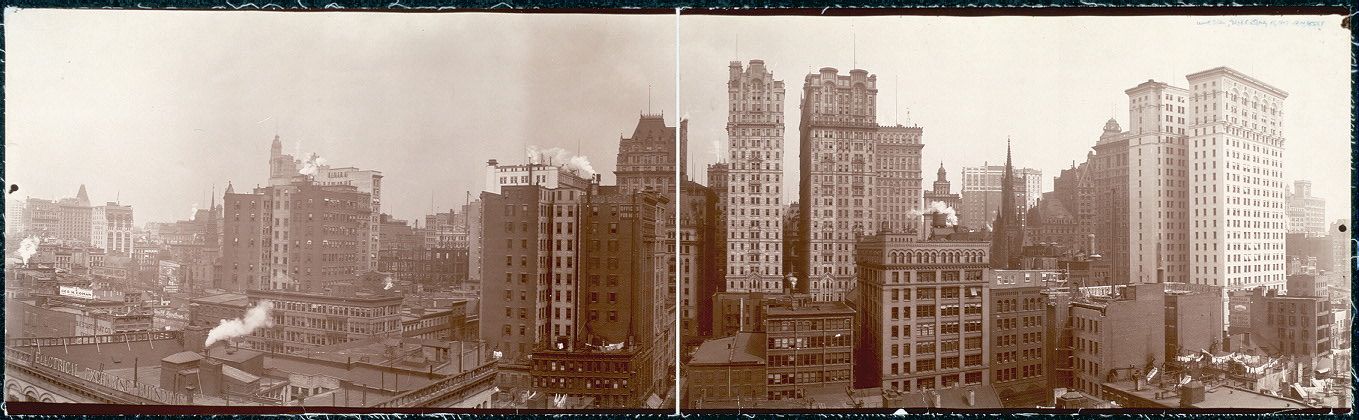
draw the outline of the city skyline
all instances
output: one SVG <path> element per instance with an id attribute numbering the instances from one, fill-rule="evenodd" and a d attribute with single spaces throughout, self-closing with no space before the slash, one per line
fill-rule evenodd
<path id="1" fill-rule="evenodd" d="M 219 196 L 228 181 L 240 186 L 264 185 L 254 169 L 267 154 L 267 141 L 278 134 L 292 154 L 318 153 L 333 165 L 380 170 L 396 181 L 386 211 L 403 220 L 460 206 L 480 189 L 480 157 L 457 153 L 455 144 L 464 137 L 485 138 L 489 153 L 509 163 L 525 159 L 523 149 L 559 147 L 588 157 L 610 183 L 615 155 L 607 148 L 635 124 L 629 113 L 664 113 L 669 124 L 684 116 L 691 117 L 690 177 L 707 182 L 702 166 L 718 160 L 714 146 L 726 151 L 723 68 L 731 60 L 763 59 L 776 77 L 798 88 L 807 71 L 830 65 L 846 72 L 855 64 L 879 77 L 879 124 L 920 124 L 926 140 L 922 165 L 933 169 L 941 161 L 957 187 L 963 167 L 1003 161 L 995 146 L 1008 137 L 1014 141 L 1016 165 L 1042 170 L 1045 191 L 1058 172 L 1083 159 L 1084 153 L 1045 153 L 1040 146 L 1049 137 L 1092 146 L 1104 121 L 1112 117 L 1127 127 L 1126 101 L 1121 92 L 1149 78 L 1183 87 L 1185 74 L 1223 64 L 1272 81 L 1291 94 L 1284 127 L 1289 143 L 1285 157 L 1286 181 L 1312 180 L 1316 196 L 1327 199 L 1326 221 L 1344 218 L 1349 204 L 1347 165 L 1307 145 L 1347 136 L 1348 120 L 1335 106 L 1349 96 L 1302 80 L 1312 76 L 1331 83 L 1348 76 L 1320 64 L 1305 72 L 1288 71 L 1273 64 L 1341 59 L 1324 51 L 1347 43 L 1327 33 L 1335 22 L 1326 17 L 1305 18 L 1318 24 L 1255 30 L 1250 27 L 1197 24 L 1210 18 L 1182 17 L 1098 18 L 1103 24 L 1086 26 L 1070 18 L 979 17 L 1023 35 L 1004 44 L 972 48 L 991 62 L 1025 60 L 1060 62 L 1077 61 L 1052 73 L 1007 66 L 1028 76 L 1019 95 L 991 95 L 997 101 L 976 101 L 985 95 L 944 94 L 975 83 L 971 91 L 1015 89 L 993 74 L 935 69 L 942 64 L 918 65 L 901 56 L 942 57 L 940 64 L 966 62 L 968 54 L 946 50 L 984 34 L 970 29 L 957 38 L 930 37 L 957 17 L 872 17 L 827 19 L 776 17 L 734 25 L 716 25 L 739 17 L 681 16 L 681 112 L 673 111 L 673 56 L 658 52 L 675 46 L 671 33 L 642 29 L 653 24 L 675 25 L 670 16 L 563 16 L 565 20 L 526 16 L 497 20 L 485 14 L 417 17 L 411 28 L 354 44 L 368 55 L 321 49 L 292 57 L 283 45 L 254 51 L 242 59 L 226 48 L 183 49 L 201 60 L 166 54 L 110 54 L 120 46 L 167 40 L 165 48 L 191 44 L 192 39 L 165 40 L 156 25 L 206 27 L 204 34 L 233 34 L 226 24 L 243 21 L 262 28 L 240 42 L 265 42 L 271 34 L 294 34 L 297 29 L 271 14 L 248 21 L 239 16 L 191 16 L 183 21 L 132 13 L 133 25 L 107 14 L 11 9 L 7 13 L 27 13 L 40 24 L 11 28 L 10 103 L 7 178 L 21 197 L 56 199 L 71 196 L 80 184 L 86 184 L 94 202 L 118 201 L 138 208 L 138 222 L 182 220 L 192 207 L 207 208 L 214 185 Z M 1137 47 L 1034 49 L 1035 41 L 1077 29 L 1094 44 L 1148 18 L 1182 34 L 1215 33 L 1223 43 L 1289 43 L 1300 47 L 1276 50 L 1295 59 L 1250 59 L 1221 48 L 1170 46 L 1182 60 L 1118 60 Z M 648 67 L 643 73 L 602 58 L 598 80 L 571 92 L 545 88 L 562 79 L 580 80 L 547 65 L 561 57 L 593 53 L 552 48 L 553 35 L 605 21 L 620 23 L 602 31 L 583 31 L 599 41 L 615 45 Z M 378 57 L 412 63 L 376 82 L 356 83 L 362 73 L 334 71 L 274 80 L 271 72 L 228 71 L 299 63 L 305 69 L 347 63 L 373 66 Z M 136 145 L 169 147 L 195 157 L 162 161 L 183 174 L 203 162 L 211 175 L 150 190 L 156 177 L 137 165 Z M 113 29 L 127 42 L 95 41 L 79 33 L 47 30 L 43 23 L 68 18 Z M 482 47 L 487 25 L 510 28 L 523 24 L 537 29 L 524 32 L 504 30 L 517 36 L 518 55 Z M 943 46 L 908 45 L 906 54 L 888 49 L 883 34 L 903 19 L 913 24 L 906 29 Z M 1019 100 L 1036 101 L 1073 118 L 1006 118 L 1003 109 Z M 327 32 L 354 20 L 384 26 L 388 15 L 306 16 Z M 140 182 L 115 184 L 85 163 L 111 155 L 123 157 L 117 171 Z M 516 94 L 503 103 L 550 108 L 511 115 L 466 103 Z M 515 72 L 499 76 L 457 64 L 488 58 L 504 60 Z M 760 34 L 796 26 L 808 42 L 776 44 Z M 580 107 L 542 105 L 598 95 L 608 99 L 591 103 L 617 112 L 586 112 Z M 447 55 L 433 54 L 376 52 L 383 44 L 401 42 Z M 785 133 L 784 167 L 796 168 L 796 129 Z M 601 85 L 608 74 L 626 76 L 630 89 L 600 89 Z M 467 43 L 438 43 L 431 31 L 456 31 Z M 167 73 L 211 74 L 208 65 L 225 66 L 214 79 L 176 78 Z M 78 82 L 97 67 L 110 85 L 101 87 Z M 64 125 L 73 114 L 92 116 L 89 129 Z M 784 199 L 795 200 L 797 177 L 784 176 Z M 943 143 L 984 152 L 984 156 L 942 152 Z M 124 148 L 84 140 L 122 134 Z M 371 90 L 346 94 L 326 93 L 336 86 L 368 86 Z M 1069 93 L 1033 95 L 1071 79 Z M 829 61 L 799 57 L 803 51 L 826 51 Z M 280 89 L 294 100 L 256 99 Z M 460 30 L 434 26 L 441 19 L 458 19 Z M 517 91 L 507 95 L 485 94 L 493 84 Z M 213 91 L 232 91 L 243 97 L 232 100 L 208 95 Z M 400 112 L 385 106 L 399 97 L 405 107 L 418 112 Z M 427 88 L 426 79 L 451 88 L 449 95 Z M 41 48 L 63 38 L 77 49 Z M 63 176 L 30 176 L 39 168 L 53 168 Z M 24 41 L 29 29 L 44 31 L 44 40 Z M 961 114 L 947 111 L 960 106 L 989 112 Z M 439 116 L 449 110 L 474 113 L 466 118 Z M 43 151 L 78 144 L 60 157 Z M 511 124 L 541 115 L 548 123 Z M 180 197 L 177 203 L 155 202 L 150 197 Z M 786 121 L 796 121 L 796 108 L 785 107 Z M 174 100 L 175 88 L 189 89 L 190 94 Z M 112 125 L 116 116 L 141 123 Z M 1317 42 L 1294 43 L 1290 38 L 1311 37 Z M 137 60 L 151 60 L 139 66 L 117 64 Z M 977 124 L 978 119 L 992 119 L 1002 124 Z M 60 68 L 37 76 L 30 70 Z M 181 122 L 165 115 L 188 114 Z M 208 147 L 186 147 L 190 139 Z M 579 135 L 558 136 L 568 128 Z M 53 89 L 69 95 L 45 95 Z"/>
<path id="2" fill-rule="evenodd" d="M 89 403 L 126 404 L 153 412 L 162 406 L 483 410 L 642 410 L 680 415 L 691 409 L 881 409 L 1073 411 L 1084 409 L 1345 410 L 1353 405 L 1350 197 L 1342 191 L 1350 109 L 1341 16 L 1231 17 L 845 17 L 532 14 L 243 13 L 10 10 L 6 10 L 7 183 L 19 188 L 6 207 L 6 404 L 14 412 L 89 410 Z"/>
<path id="3" fill-rule="evenodd" d="M 468 191 L 474 200 L 481 188 L 487 158 L 523 164 L 529 147 L 559 148 L 588 157 L 607 183 L 613 183 L 618 138 L 631 134 L 640 113 L 664 113 L 669 125 L 674 125 L 674 16 L 449 14 L 318 13 L 230 13 L 43 10 L 10 8 L 5 14 L 24 24 L 7 25 L 7 71 L 6 182 L 20 186 L 13 196 L 55 199 L 71 196 L 84 183 L 94 203 L 118 200 L 137 209 L 137 224 L 188 219 L 192 207 L 207 208 L 214 183 L 218 202 L 229 181 L 239 190 L 266 185 L 270 142 L 278 134 L 286 152 L 300 158 L 315 152 L 332 165 L 382 171 L 389 183 L 384 211 L 406 221 L 464 205 Z M 465 144 L 477 144 L 477 153 L 464 153 Z M 555 63 L 578 63 L 569 69 Z"/>
<path id="4" fill-rule="evenodd" d="M 1349 162 L 1318 150 L 1349 138 L 1349 92 L 1324 87 L 1348 85 L 1347 61 L 1348 36 L 1337 17 L 1282 18 L 1300 24 L 1265 26 L 1229 25 L 1229 19 L 1209 17 L 769 17 L 756 20 L 733 16 L 690 16 L 681 18 L 681 107 L 691 118 L 691 159 L 697 165 L 714 163 L 725 149 L 726 63 L 757 59 L 788 85 L 783 167 L 795 169 L 798 157 L 797 106 L 804 77 L 830 66 L 845 74 L 856 67 L 878 77 L 877 122 L 882 125 L 919 125 L 923 130 L 922 170 L 930 181 L 941 160 L 955 189 L 959 189 L 963 166 L 1003 165 L 1005 140 L 1013 141 L 1015 166 L 1042 170 L 1043 191 L 1051 191 L 1053 177 L 1085 159 L 1110 117 L 1128 128 L 1128 99 L 1124 91 L 1150 79 L 1187 88 L 1186 75 L 1224 65 L 1268 81 L 1289 93 L 1283 129 L 1286 138 L 1285 181 L 1312 180 L 1314 195 L 1327 199 L 1327 221 L 1349 217 Z M 797 176 L 784 176 L 784 200 L 796 200 Z M 1237 54 L 1245 48 L 1268 50 L 1270 55 Z M 1128 37 L 1154 27 L 1157 37 Z M 1071 150 L 1052 151 L 1053 141 L 1072 146 Z M 990 68 L 978 69 L 969 65 L 984 62 Z M 1300 71 L 1294 63 L 1313 63 Z M 902 37 L 923 40 L 901 44 Z"/>

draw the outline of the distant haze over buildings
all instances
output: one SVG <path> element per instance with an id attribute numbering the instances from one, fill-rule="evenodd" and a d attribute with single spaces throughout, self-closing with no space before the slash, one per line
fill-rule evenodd
<path id="1" fill-rule="evenodd" d="M 230 180 L 239 191 L 267 184 L 270 141 L 278 133 L 290 154 L 318 153 L 328 164 L 383 171 L 385 187 L 383 209 L 403 219 L 418 220 L 432 208 L 445 212 L 481 190 L 487 158 L 522 164 L 528 146 L 557 147 L 588 157 L 607 183 L 612 183 L 619 135 L 629 135 L 648 106 L 674 126 L 674 16 L 343 13 L 238 13 L 35 10 L 6 10 L 6 19 L 24 20 L 25 25 L 7 25 L 6 182 L 21 186 L 15 197 L 72 197 L 83 182 L 93 202 L 120 200 L 136 208 L 138 223 L 185 219 L 194 204 L 206 209 L 213 183 L 219 197 Z"/>

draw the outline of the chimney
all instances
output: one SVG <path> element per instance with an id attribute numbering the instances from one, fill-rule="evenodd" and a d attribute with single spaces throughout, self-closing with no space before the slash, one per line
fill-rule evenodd
<path id="1" fill-rule="evenodd" d="M 941 403 L 941 395 L 936 391 L 932 391 L 931 394 L 933 402 L 932 407 L 936 408 L 940 408 L 942 404 Z"/>
<path id="2" fill-rule="evenodd" d="M 967 399 L 967 403 L 969 407 L 975 407 L 976 403 L 975 390 L 973 389 L 968 389 L 966 395 Z"/>
<path id="3" fill-rule="evenodd" d="M 205 353 L 204 343 L 206 342 L 207 332 L 205 328 L 198 326 L 188 326 L 181 334 L 181 343 L 186 351 L 189 351 L 201 353 Z"/>

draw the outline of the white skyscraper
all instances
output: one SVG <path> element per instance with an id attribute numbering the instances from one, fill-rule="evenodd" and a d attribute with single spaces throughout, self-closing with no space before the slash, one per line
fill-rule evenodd
<path id="1" fill-rule="evenodd" d="M 1222 286 L 1228 291 L 1263 287 L 1282 290 L 1285 286 L 1285 241 L 1286 217 L 1283 154 L 1285 139 L 1282 131 L 1284 91 L 1229 68 L 1219 67 L 1186 76 L 1190 85 L 1189 117 L 1190 199 L 1191 230 L 1190 241 L 1190 282 Z"/>
<path id="2" fill-rule="evenodd" d="M 784 82 L 775 79 L 762 60 L 751 60 L 747 69 L 738 61 L 730 62 L 728 138 L 729 180 L 727 186 L 727 291 L 738 291 L 778 292 L 784 288 L 782 266 L 782 229 L 784 206 L 782 202 L 784 131 Z"/>

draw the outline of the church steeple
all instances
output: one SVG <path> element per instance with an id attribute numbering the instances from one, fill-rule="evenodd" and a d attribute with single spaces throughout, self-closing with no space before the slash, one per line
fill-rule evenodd
<path id="1" fill-rule="evenodd" d="M 1006 161 L 1001 182 L 1001 202 L 994 228 L 991 247 L 991 267 L 999 269 L 1011 269 L 1015 268 L 1022 249 L 1022 222 L 1017 212 L 1020 211 L 1015 201 L 1014 180 L 1012 156 L 1010 141 L 1007 137 L 1007 150 Z"/>

